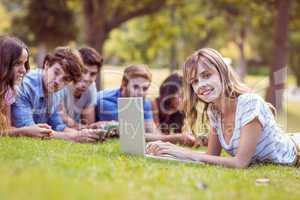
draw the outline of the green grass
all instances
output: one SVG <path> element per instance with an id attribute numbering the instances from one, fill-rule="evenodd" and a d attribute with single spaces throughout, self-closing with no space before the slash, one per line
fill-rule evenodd
<path id="1" fill-rule="evenodd" d="M 168 161 L 163 161 L 127 156 L 120 152 L 119 145 L 117 140 L 95 145 L 87 144 L 79 144 L 58 140 L 50 140 L 44 141 L 27 138 L 0 138 L 0 200 L 28 199 L 32 200 L 47 199 L 131 199 L 242 199 L 299 199 L 300 193 L 300 170 L 294 167 L 270 165 L 256 165 L 244 170 L 229 169 L 215 166 L 186 164 Z M 299 102 L 287 102 L 287 112 L 279 116 L 280 124 L 290 132 L 300 131 L 300 106 Z M 104 71 L 104 88 L 112 88 L 119 87 L 123 68 L 106 67 Z M 246 81 L 249 86 L 256 89 L 262 96 L 269 80 L 264 76 L 248 76 Z M 166 69 L 161 70 L 153 69 L 153 83 L 149 95 L 152 99 L 158 92 L 158 87 L 168 74 Z M 266 185 L 256 185 L 255 180 L 264 177 L 270 179 L 270 183 Z M 202 182 L 207 185 L 207 189 L 201 189 L 196 186 Z M 109 71 L 114 71 L 116 73 L 107 75 Z M 288 85 L 294 82 L 289 78 Z"/>
<path id="2" fill-rule="evenodd" d="M 226 199 L 297 199 L 300 195 L 300 170 L 292 167 L 269 165 L 257 165 L 244 170 L 229 169 L 215 166 L 186 164 L 169 161 L 163 161 L 127 156 L 120 153 L 118 141 L 110 141 L 103 144 L 92 145 L 86 144 L 78 144 L 57 140 L 42 141 L 28 138 L 1 138 L 0 143 L 0 200 L 27 199 L 90 199 L 94 198 L 101 199 Z M 255 180 L 264 177 L 269 178 L 271 182 L 267 185 L 256 185 Z M 204 183 L 209 187 L 202 189 L 197 187 L 199 181 Z"/>

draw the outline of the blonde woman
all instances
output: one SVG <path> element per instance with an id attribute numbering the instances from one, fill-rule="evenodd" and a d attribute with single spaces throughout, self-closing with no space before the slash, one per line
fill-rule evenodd
<path id="1" fill-rule="evenodd" d="M 148 144 L 147 152 L 157 155 L 169 154 L 179 158 L 183 158 L 218 165 L 235 168 L 244 168 L 253 163 L 269 162 L 278 164 L 299 166 L 299 149 L 300 139 L 299 134 L 291 137 L 286 134 L 283 134 L 274 118 L 273 107 L 256 94 L 250 92 L 250 89 L 241 83 L 231 67 L 227 65 L 222 57 L 216 50 L 208 48 L 204 48 L 197 51 L 187 58 L 183 67 L 184 83 L 184 108 L 188 122 L 191 127 L 196 123 L 198 113 L 195 106 L 199 103 L 204 104 L 204 109 L 202 113 L 202 121 L 207 118 L 210 125 L 210 130 L 207 153 L 202 153 L 183 148 L 169 143 L 155 142 Z M 222 149 L 229 153 L 232 157 L 224 157 L 220 156 Z"/>

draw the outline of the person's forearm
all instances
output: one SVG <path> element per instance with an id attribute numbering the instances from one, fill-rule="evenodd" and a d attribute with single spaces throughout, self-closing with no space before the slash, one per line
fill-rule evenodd
<path id="1" fill-rule="evenodd" d="M 63 139 L 67 140 L 71 140 L 72 136 L 73 136 L 77 133 L 77 129 L 76 131 L 75 129 L 66 127 L 63 131 L 56 131 L 55 133 L 51 135 L 51 138 Z"/>
<path id="2" fill-rule="evenodd" d="M 0 133 L 1 136 L 11 136 L 16 137 L 20 135 L 20 130 L 16 130 L 18 129 L 12 127 L 12 128 L 5 130 L 1 130 Z"/>
<path id="3" fill-rule="evenodd" d="M 62 117 L 64 123 L 69 127 L 76 129 L 78 129 L 80 125 L 73 120 L 72 118 L 65 114 L 63 114 Z"/>
<path id="4" fill-rule="evenodd" d="M 49 137 L 51 138 L 60 139 L 69 140 L 70 138 L 70 134 L 65 132 L 56 132 Z"/>
<path id="5" fill-rule="evenodd" d="M 1 136 L 7 136 L 16 137 L 24 135 L 26 135 L 27 132 L 26 131 L 24 127 L 17 128 L 15 127 L 10 127 L 10 128 L 4 131 L 1 131 Z"/>
<path id="6" fill-rule="evenodd" d="M 181 134 L 177 134 L 167 135 L 159 134 L 147 133 L 146 135 L 145 133 L 146 142 L 149 142 L 156 141 L 160 140 L 164 142 L 170 142 L 175 144 L 177 143 L 181 143 Z"/>
<path id="7" fill-rule="evenodd" d="M 242 161 L 238 159 L 235 157 L 225 157 L 210 155 L 198 152 L 192 151 L 187 151 L 187 157 L 191 160 L 204 162 L 209 164 L 220 165 L 227 167 L 234 168 L 244 168 L 248 167 L 249 163 L 249 162 Z"/>

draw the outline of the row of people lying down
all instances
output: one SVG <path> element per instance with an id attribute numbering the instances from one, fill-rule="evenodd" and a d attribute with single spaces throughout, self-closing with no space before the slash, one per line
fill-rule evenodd
<path id="1" fill-rule="evenodd" d="M 147 145 L 147 152 L 151 154 L 160 155 L 166 154 L 185 159 L 230 167 L 243 168 L 258 162 L 262 163 L 266 162 L 294 166 L 300 166 L 300 134 L 290 135 L 283 133 L 275 119 L 273 107 L 240 82 L 233 69 L 225 63 L 223 58 L 215 49 L 204 48 L 198 50 L 188 57 L 183 66 L 183 90 L 174 93 L 174 97 L 183 93 L 183 108 L 188 126 L 193 128 L 198 121 L 198 116 L 202 116 L 202 124 L 207 118 L 210 128 L 207 153 L 204 153 L 181 147 L 166 141 L 170 141 L 174 143 L 189 141 L 194 145 L 196 140 L 193 136 L 181 139 L 185 134 L 177 134 L 163 135 L 154 122 L 160 119 L 159 115 L 153 118 L 152 108 L 164 111 L 165 107 L 159 102 L 166 102 L 169 98 L 160 97 L 153 105 L 144 97 L 146 140 L 151 142 Z M 144 66 L 132 66 L 125 69 L 120 89 L 102 91 L 97 94 L 96 105 L 96 111 L 92 108 L 96 99 L 82 98 L 82 93 L 88 91 L 93 83 L 86 84 L 98 71 L 102 64 L 101 56 L 89 48 L 90 56 L 96 58 L 97 62 L 90 68 L 84 57 L 83 48 L 79 52 L 66 47 L 61 47 L 46 56 L 42 69 L 33 70 L 24 75 L 29 69 L 29 52 L 27 47 L 16 38 L 5 37 L 0 39 L 0 96 L 1 116 L 0 125 L 1 135 L 59 138 L 75 141 L 94 142 L 100 139 L 98 134 L 103 129 L 87 129 L 91 127 L 101 127 L 108 121 L 117 120 L 117 101 L 118 97 L 136 96 L 145 97 L 151 82 L 151 74 L 148 68 Z M 63 91 L 71 84 L 75 92 L 69 96 L 81 106 L 86 101 L 88 106 L 82 106 L 83 110 L 76 113 L 80 115 L 80 121 L 68 113 L 71 109 L 66 99 L 62 105 L 62 99 L 67 97 Z M 173 101 L 168 103 L 169 111 L 168 115 L 172 115 L 180 103 Z M 230 157 L 221 157 L 222 148 L 229 153 Z M 171 116 L 165 117 L 161 115 L 163 119 L 173 123 Z M 74 114 L 79 106 L 73 106 Z M 19 85 L 16 93 L 14 88 L 18 83 Z M 203 110 L 198 110 L 201 103 Z M 92 111 L 97 112 L 89 116 Z"/>
<path id="2" fill-rule="evenodd" d="M 181 134 L 181 130 L 183 117 L 181 115 L 178 123 L 167 122 L 162 125 L 156 120 L 157 126 L 154 122 L 151 100 L 146 99 L 146 95 L 151 83 L 152 76 L 147 66 L 143 65 L 137 65 L 126 68 L 124 72 L 121 87 L 114 90 L 105 90 L 97 93 L 95 82 L 96 76 L 102 67 L 103 59 L 101 55 L 91 48 L 82 48 L 78 51 L 65 47 L 59 47 L 45 57 L 42 68 L 35 69 L 29 71 L 29 53 L 28 49 L 22 42 L 15 38 L 4 37 L 1 41 L 1 49 L 6 49 L 10 51 L 2 51 L 8 61 L 2 60 L 8 63 L 18 63 L 6 69 L 12 69 L 11 73 L 16 75 L 12 79 L 13 85 L 9 86 L 5 96 L 6 121 L 15 128 L 7 129 L 7 134 L 17 136 L 24 135 L 33 137 L 52 138 L 60 138 L 80 142 L 95 142 L 103 139 L 103 129 L 105 125 L 115 124 L 118 118 L 117 105 L 117 99 L 120 97 L 130 97 L 138 96 L 144 98 L 145 122 L 145 126 L 147 134 L 147 141 L 161 140 L 193 146 L 197 146 L 201 145 L 201 140 L 196 139 L 192 134 Z M 175 93 L 180 90 L 181 82 L 174 82 L 167 81 L 167 87 L 172 87 L 176 89 Z M 166 133 L 166 127 L 175 127 L 176 134 L 164 135 L 158 127 L 163 127 L 163 133 Z M 16 51 L 20 53 L 19 57 L 12 58 L 7 54 L 17 54 Z M 160 112 L 154 112 L 155 116 L 166 112 L 159 108 Z M 171 77 L 182 78 L 176 74 Z M 173 99 L 173 93 L 168 97 Z M 177 114 L 181 113 L 176 107 Z M 176 102 L 180 97 L 175 97 Z M 165 116 L 172 115 L 167 113 Z M 17 89 L 14 89 L 17 84 Z"/>

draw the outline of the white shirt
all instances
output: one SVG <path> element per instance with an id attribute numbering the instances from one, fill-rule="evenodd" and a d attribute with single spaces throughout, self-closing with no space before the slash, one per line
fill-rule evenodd
<path id="1" fill-rule="evenodd" d="M 257 144 L 255 153 L 251 159 L 251 163 L 260 162 L 271 162 L 275 163 L 292 165 L 296 157 L 296 148 L 294 144 L 288 135 L 283 133 L 283 132 L 279 127 L 277 122 L 276 122 L 272 112 L 267 104 L 259 95 L 252 93 L 246 93 L 241 95 L 237 99 L 237 104 L 235 116 L 235 123 L 232 137 L 230 140 L 229 144 L 226 144 L 222 131 L 221 120 L 220 115 L 215 111 L 208 109 L 208 115 L 211 126 L 215 129 L 223 149 L 233 156 L 236 155 L 240 140 L 241 128 L 256 118 L 258 119 L 262 126 L 262 132 Z"/>

